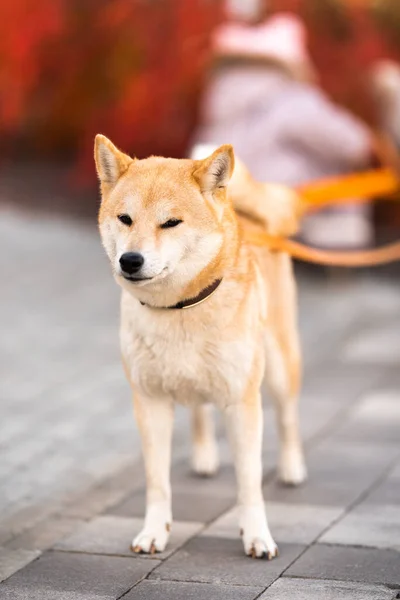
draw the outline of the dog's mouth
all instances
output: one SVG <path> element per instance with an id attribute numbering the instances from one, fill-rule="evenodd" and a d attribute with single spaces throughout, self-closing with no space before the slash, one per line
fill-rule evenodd
<path id="1" fill-rule="evenodd" d="M 137 285 L 143 284 L 144 285 L 149 282 L 156 281 L 163 278 L 168 272 L 168 267 L 164 267 L 161 272 L 150 277 L 138 276 L 132 276 L 122 273 L 118 274 L 123 277 L 124 280 Z"/>
<path id="2" fill-rule="evenodd" d="M 123 278 L 128 281 L 135 283 L 135 282 L 137 283 L 145 281 L 149 281 L 153 279 L 153 277 L 135 277 L 122 274 Z"/>

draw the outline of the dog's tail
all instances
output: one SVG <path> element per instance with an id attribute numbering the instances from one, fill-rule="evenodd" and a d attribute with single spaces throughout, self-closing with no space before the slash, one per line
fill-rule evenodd
<path id="1" fill-rule="evenodd" d="M 290 236 L 298 232 L 301 216 L 304 211 L 304 205 L 300 195 L 290 188 L 283 185 L 258 182 L 252 176 L 241 160 L 235 155 L 235 168 L 228 187 L 228 192 L 236 211 L 246 217 L 261 224 L 269 234 L 280 236 Z M 198 145 L 193 148 L 192 158 L 197 159 L 205 158 L 216 149 L 211 145 Z"/>

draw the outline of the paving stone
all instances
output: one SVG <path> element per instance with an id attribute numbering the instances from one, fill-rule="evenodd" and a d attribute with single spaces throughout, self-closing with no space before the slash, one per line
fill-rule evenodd
<path id="1" fill-rule="evenodd" d="M 399 389 L 400 385 L 400 374 L 398 366 L 398 362 L 394 365 L 389 365 L 384 371 L 384 377 L 382 378 L 381 387 L 384 391 L 390 391 L 394 392 Z"/>
<path id="2" fill-rule="evenodd" d="M 336 432 L 334 436 L 341 439 L 362 440 L 370 442 L 391 443 L 398 442 L 399 438 L 400 424 L 400 405 L 398 391 L 390 391 L 380 390 L 366 396 L 356 407 L 351 413 L 344 423 Z"/>
<path id="3" fill-rule="evenodd" d="M 373 363 L 378 363 L 386 365 L 389 363 L 397 364 L 400 353 L 400 339 L 398 335 L 398 326 L 392 322 L 387 324 L 379 323 L 374 323 L 371 327 L 362 329 L 357 336 L 353 336 L 351 340 L 346 345 L 344 349 L 344 358 L 352 362 Z"/>
<path id="4" fill-rule="evenodd" d="M 304 549 L 304 546 L 296 545 L 282 544 L 280 548 L 280 556 L 271 561 L 252 559 L 245 556 L 240 538 L 236 540 L 207 537 L 196 537 L 187 543 L 184 548 L 180 550 L 164 562 L 150 575 L 150 579 L 219 583 L 244 586 L 266 586 L 273 582 Z"/>
<path id="5" fill-rule="evenodd" d="M 41 554 L 38 550 L 13 549 L 0 547 L 0 582 L 6 579 L 32 561 Z"/>
<path id="6" fill-rule="evenodd" d="M 330 529 L 322 536 L 320 541 L 324 543 L 341 544 L 353 546 L 368 546 L 378 548 L 385 548 L 400 551 L 400 510 L 399 505 L 383 505 L 378 508 L 374 506 L 362 504 L 354 509 Z M 400 554 L 399 556 L 399 568 L 400 566 Z"/>
<path id="7" fill-rule="evenodd" d="M 123 466 L 120 468 L 115 468 L 112 475 L 100 483 L 91 487 L 83 492 L 80 491 L 72 497 L 63 509 L 63 515 L 75 518 L 88 519 L 104 511 L 109 507 L 120 503 L 124 501 L 128 493 L 133 490 L 141 489 L 144 479 L 142 460 L 133 462 L 129 459 L 128 466 Z"/>
<path id="8" fill-rule="evenodd" d="M 340 355 L 339 349 L 348 331 L 349 327 L 354 326 L 354 322 L 359 316 L 357 309 L 360 305 L 354 301 L 354 294 L 359 287 L 352 282 L 349 286 L 339 282 L 335 285 L 332 281 L 326 282 L 319 281 L 315 286 L 310 280 L 303 281 L 304 285 L 300 285 L 298 297 L 300 306 L 299 317 L 302 344 L 306 349 L 304 355 L 305 365 L 318 365 L 325 361 L 331 360 L 335 356 Z M 322 342 L 329 338 L 328 344 Z M 329 314 L 329 320 L 325 316 Z"/>
<path id="9" fill-rule="evenodd" d="M 4 600 L 96 600 L 114 600 L 127 591 L 148 573 L 155 563 L 137 558 L 133 558 L 63 553 L 65 552 L 47 552 L 36 561 L 17 573 L 0 585 L 0 597 Z"/>
<path id="10" fill-rule="evenodd" d="M 321 443 L 310 452 L 307 458 L 308 474 L 308 480 L 301 486 L 294 488 L 282 486 L 275 480 L 268 482 L 264 487 L 264 496 L 266 501 L 300 504 L 322 505 L 346 507 L 356 500 L 361 494 L 365 493 L 384 470 L 388 468 L 398 454 L 400 447 L 396 444 L 383 444 L 362 442 L 353 442 L 336 439 L 332 437 Z"/>
<path id="11" fill-rule="evenodd" d="M 355 581 L 366 583 L 378 583 L 400 587 L 400 556 L 398 552 L 392 550 L 388 550 L 320 544 L 316 544 L 307 550 L 286 572 L 284 576 L 293 577 Z"/>
<path id="12" fill-rule="evenodd" d="M 229 452 L 225 459 L 228 463 L 222 464 L 217 474 L 212 477 L 202 477 L 194 474 L 191 470 L 188 458 L 179 462 L 173 466 L 171 474 L 171 481 L 173 490 L 189 490 L 194 493 L 204 496 L 214 495 L 224 497 L 229 496 L 235 499 L 236 489 L 236 481 L 232 462 Z"/>
<path id="13" fill-rule="evenodd" d="M 374 488 L 364 501 L 367 504 L 372 504 L 374 505 L 378 504 L 395 505 L 399 503 L 400 495 L 400 464 L 398 464 L 378 487 Z"/>
<path id="14" fill-rule="evenodd" d="M 29 550 L 34 549 L 45 550 L 51 547 L 61 538 L 70 533 L 80 525 L 82 521 L 76 519 L 56 518 L 52 518 L 40 523 L 17 536 L 7 543 L 7 548 L 19 549 L 21 548 Z"/>
<path id="15" fill-rule="evenodd" d="M 318 368 L 312 367 L 306 368 L 304 376 L 301 399 L 305 399 L 303 407 L 306 412 L 309 403 L 309 399 L 316 399 L 320 404 L 329 403 L 335 401 L 340 403 L 343 401 L 352 402 L 368 391 L 375 387 L 382 378 L 382 368 L 371 366 L 367 369 L 362 365 L 355 364 L 355 365 L 344 362 L 335 357 L 327 361 Z"/>
<path id="16" fill-rule="evenodd" d="M 351 365 L 338 361 L 336 357 L 317 368 L 313 367 L 306 370 L 304 374 L 304 382 L 301 393 L 300 402 L 300 415 L 301 429 L 304 441 L 319 434 L 324 428 L 330 434 L 330 423 L 336 426 L 343 413 L 343 420 L 350 406 L 366 393 L 376 388 L 382 379 L 382 368 L 371 366 L 366 370 L 364 365 L 352 364 Z"/>
<path id="17" fill-rule="evenodd" d="M 394 590 L 381 585 L 372 585 L 355 582 L 331 581 L 325 581 L 313 579 L 285 578 L 277 579 L 260 597 L 259 600 L 364 600 L 393 600 L 395 596 Z"/>
<path id="18" fill-rule="evenodd" d="M 253 600 L 258 597 L 263 590 L 262 587 L 229 586 L 221 584 L 197 583 L 193 583 L 169 581 L 145 580 L 124 596 L 124 600 L 229 600 Z"/>
<path id="19" fill-rule="evenodd" d="M 349 407 L 363 395 L 376 387 L 382 378 L 382 368 L 372 366 L 366 371 L 364 365 L 354 364 L 350 365 L 334 359 L 317 368 L 313 367 L 305 370 L 304 381 L 300 398 L 300 422 L 304 442 L 317 435 L 324 429 L 329 432 L 329 427 L 332 422 L 336 427 L 341 415 L 347 413 Z"/>
<path id="20" fill-rule="evenodd" d="M 135 556 L 129 548 L 133 538 L 143 527 L 143 520 L 138 518 L 132 519 L 108 515 L 98 517 L 80 527 L 74 532 L 56 544 L 55 549 L 59 550 L 122 556 Z M 204 526 L 200 523 L 174 521 L 172 528 L 171 535 L 167 549 L 163 552 L 152 555 L 143 555 L 142 558 L 162 559 L 168 556 L 193 536 Z"/>
<path id="21" fill-rule="evenodd" d="M 236 485 L 234 472 L 231 459 L 225 443 L 222 443 L 223 457 L 222 455 L 223 462 L 217 474 L 212 477 L 204 477 L 198 476 L 192 473 L 189 462 L 190 453 L 188 448 L 185 452 L 185 458 L 174 463 L 171 470 L 171 480 L 173 496 L 175 492 L 188 492 L 206 497 L 211 495 L 223 498 L 229 497 L 234 501 L 236 492 Z M 144 488 L 144 474 L 142 468 L 142 484 L 140 492 L 143 496 Z M 188 416 L 186 411 L 184 416 Z M 109 510 L 113 510 L 112 506 Z M 188 438 L 187 442 L 191 441 Z M 141 478 L 137 477 L 138 481 Z"/>
<path id="22" fill-rule="evenodd" d="M 191 521 L 207 523 L 220 516 L 222 513 L 231 508 L 235 501 L 235 496 L 213 495 L 211 491 L 209 495 L 200 495 L 192 490 L 188 484 L 187 491 L 177 490 L 172 485 L 172 507 L 174 520 L 183 521 Z M 144 518 L 145 510 L 146 494 L 144 489 L 126 498 L 124 501 L 109 509 L 106 513 L 120 516 Z"/>
<path id="23" fill-rule="evenodd" d="M 318 506 L 301 504 L 297 505 L 271 502 L 266 504 L 267 515 L 270 529 L 274 538 L 278 543 L 283 542 L 288 543 L 309 544 L 317 538 L 341 513 L 342 509 L 335 507 Z M 201 535 L 206 536 L 238 539 L 238 508 L 235 507 L 206 528 Z"/>
<path id="24" fill-rule="evenodd" d="M 11 517 L 5 518 L 2 517 L 0 524 L 0 535 L 1 545 L 5 546 L 13 539 L 22 534 L 29 529 L 34 527 L 45 519 L 47 514 L 53 512 L 54 506 L 50 502 L 44 506 L 27 504 L 29 505 L 21 507 L 20 508 L 17 513 Z"/>

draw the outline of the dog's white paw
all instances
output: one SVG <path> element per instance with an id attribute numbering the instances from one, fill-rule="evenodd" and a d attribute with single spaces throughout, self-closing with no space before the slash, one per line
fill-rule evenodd
<path id="1" fill-rule="evenodd" d="M 255 558 L 264 558 L 270 560 L 278 556 L 278 548 L 273 539 L 270 540 L 262 539 L 259 537 L 244 542 L 244 546 L 246 555 Z"/>
<path id="2" fill-rule="evenodd" d="M 281 454 L 278 470 L 278 476 L 280 481 L 286 485 L 290 485 L 295 486 L 299 485 L 305 481 L 307 477 L 307 471 L 302 450 L 299 448 L 293 448 L 285 451 Z"/>
<path id="3" fill-rule="evenodd" d="M 172 517 L 169 506 L 165 503 L 157 503 L 150 505 L 147 509 L 145 523 L 142 530 L 133 540 L 131 547 L 132 551 L 139 554 L 153 554 L 157 552 L 162 552 L 165 550 L 170 534 Z"/>
<path id="4" fill-rule="evenodd" d="M 201 476 L 212 476 L 218 471 L 219 465 L 219 457 L 218 446 L 214 441 L 206 444 L 195 444 L 193 447 L 192 459 L 191 463 L 193 472 Z"/>
<path id="5" fill-rule="evenodd" d="M 278 548 L 272 537 L 268 527 L 264 506 L 242 507 L 240 522 L 240 531 L 243 541 L 245 554 L 253 558 L 265 558 L 270 561 L 278 555 Z"/>
<path id="6" fill-rule="evenodd" d="M 165 550 L 169 537 L 169 529 L 167 530 L 165 525 L 164 531 L 155 531 L 144 529 L 134 538 L 131 548 L 132 548 L 133 552 L 140 554 L 153 554 L 157 552 L 162 552 Z"/>

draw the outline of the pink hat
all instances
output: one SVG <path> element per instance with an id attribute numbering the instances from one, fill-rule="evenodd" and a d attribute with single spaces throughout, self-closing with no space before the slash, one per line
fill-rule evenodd
<path id="1" fill-rule="evenodd" d="M 220 26 L 213 35 L 213 49 L 215 54 L 219 56 L 243 56 L 255 58 L 264 58 L 277 61 L 284 64 L 291 70 L 298 69 L 312 71 L 311 63 L 306 46 L 306 30 L 301 20 L 290 13 L 281 13 L 270 18 L 260 25 L 254 26 L 236 23 L 227 23 Z"/>

